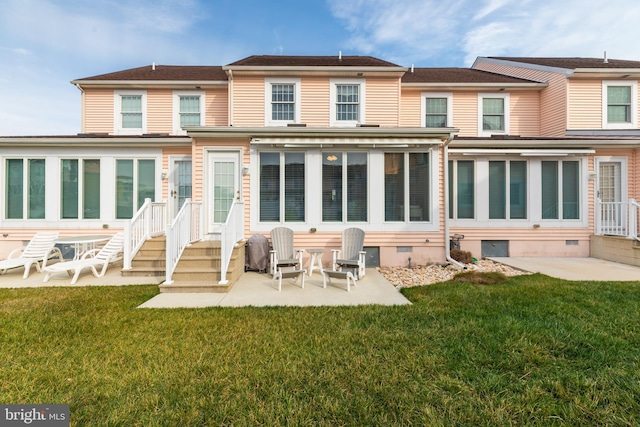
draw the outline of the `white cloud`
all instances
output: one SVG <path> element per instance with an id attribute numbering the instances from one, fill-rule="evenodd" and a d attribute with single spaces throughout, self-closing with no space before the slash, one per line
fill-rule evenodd
<path id="1" fill-rule="evenodd" d="M 351 34 L 350 45 L 356 49 L 388 59 L 393 58 L 403 63 L 414 62 L 423 66 L 470 65 L 477 56 L 601 56 L 606 49 L 611 58 L 640 59 L 640 46 L 637 42 L 640 31 L 637 23 L 640 19 L 640 4 L 635 0 L 592 0 L 588 2 L 581 0 L 525 0 L 460 0 L 449 2 L 430 0 L 378 0 L 346 2 L 339 0 L 327 0 L 334 16 L 340 19 Z"/>

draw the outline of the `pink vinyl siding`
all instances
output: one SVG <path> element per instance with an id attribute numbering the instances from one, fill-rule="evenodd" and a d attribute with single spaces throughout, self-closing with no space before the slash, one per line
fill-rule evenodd
<path id="1" fill-rule="evenodd" d="M 527 91 L 529 92 L 510 93 L 510 128 L 508 133 L 511 135 L 530 136 L 540 136 L 540 111 L 539 92 Z"/>
<path id="2" fill-rule="evenodd" d="M 301 80 L 301 118 L 300 122 L 309 126 L 318 126 L 329 127 L 330 105 L 330 91 L 329 80 L 326 78 L 318 78 L 308 77 Z"/>
<path id="3" fill-rule="evenodd" d="M 569 83 L 569 110 L 568 114 L 569 118 L 568 129 L 602 129 L 602 80 L 571 80 Z"/>
<path id="4" fill-rule="evenodd" d="M 474 64 L 474 68 L 486 71 L 503 74 L 514 77 L 522 78 L 547 83 L 548 87 L 541 91 L 540 98 L 540 122 L 539 126 L 540 130 L 540 136 L 564 136 L 567 126 L 567 83 L 563 74 L 522 67 L 490 63 L 479 60 Z"/>
<path id="5" fill-rule="evenodd" d="M 173 133 L 173 90 L 147 90 L 147 120 L 146 133 Z"/>
<path id="6" fill-rule="evenodd" d="M 84 95 L 84 122 L 81 131 L 85 133 L 105 133 L 114 134 L 114 93 L 113 89 L 86 89 Z"/>
<path id="7" fill-rule="evenodd" d="M 233 126 L 255 127 L 264 126 L 265 120 L 265 84 L 264 77 L 256 77 L 236 76 L 232 82 L 233 90 L 232 108 Z"/>
<path id="8" fill-rule="evenodd" d="M 422 115 L 421 102 L 422 90 L 408 89 L 404 88 L 401 93 L 400 108 L 400 126 L 405 127 L 420 127 L 422 122 L 421 113 Z"/>
<path id="9" fill-rule="evenodd" d="M 206 90 L 205 97 L 206 102 L 205 111 L 205 124 L 208 126 L 227 126 L 229 123 L 228 106 L 229 99 L 227 86 L 224 87 Z"/>
<path id="10" fill-rule="evenodd" d="M 453 123 L 453 127 L 461 129 L 457 136 L 464 137 L 473 137 L 478 136 L 478 92 L 454 92 L 453 97 L 453 110 L 452 115 Z"/>
<path id="11" fill-rule="evenodd" d="M 399 104 L 400 94 L 399 79 L 379 78 L 368 78 L 366 81 L 366 117 L 364 123 L 369 124 L 378 124 L 381 126 L 390 126 L 397 127 L 399 124 Z"/>

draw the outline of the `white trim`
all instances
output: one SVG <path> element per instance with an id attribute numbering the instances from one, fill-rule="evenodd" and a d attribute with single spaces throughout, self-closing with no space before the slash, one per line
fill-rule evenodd
<path id="1" fill-rule="evenodd" d="M 622 80 L 602 80 L 602 129 L 638 129 L 638 81 Z M 625 86 L 630 87 L 631 95 L 631 110 L 630 115 L 631 123 L 608 123 L 608 86 Z"/>
<path id="2" fill-rule="evenodd" d="M 510 98 L 509 93 L 478 93 L 478 136 L 507 135 L 509 134 L 510 124 Z M 500 131 L 487 131 L 483 129 L 483 99 L 489 99 L 502 98 L 504 101 L 504 130 Z"/>
<path id="3" fill-rule="evenodd" d="M 421 127 L 426 127 L 426 98 L 446 98 L 447 102 L 446 121 L 445 127 L 452 127 L 453 117 L 452 118 L 453 110 L 452 106 L 453 100 L 453 92 L 421 92 Z"/>
<path id="4" fill-rule="evenodd" d="M 114 90 L 114 134 L 119 135 L 137 135 L 146 133 L 147 123 L 147 90 Z M 121 98 L 123 96 L 135 96 L 137 95 L 141 96 L 142 122 L 142 128 L 123 128 L 122 125 L 121 109 L 122 105 Z"/>
<path id="5" fill-rule="evenodd" d="M 297 78 L 265 78 L 265 126 L 269 127 L 274 126 L 286 126 L 290 123 L 301 123 L 301 79 Z M 294 120 L 272 120 L 272 84 L 290 84 L 294 86 Z"/>
<path id="6" fill-rule="evenodd" d="M 360 124 L 366 123 L 366 79 L 330 79 L 330 127 L 354 127 Z M 350 121 L 336 120 L 337 85 L 359 85 L 359 116 L 358 120 Z"/>
<path id="7" fill-rule="evenodd" d="M 205 119 L 205 108 L 206 104 L 205 91 L 173 91 L 173 107 L 172 111 L 173 121 L 173 135 L 187 135 L 187 132 L 180 127 L 180 96 L 199 96 L 200 122 L 199 126 L 206 126 Z"/>

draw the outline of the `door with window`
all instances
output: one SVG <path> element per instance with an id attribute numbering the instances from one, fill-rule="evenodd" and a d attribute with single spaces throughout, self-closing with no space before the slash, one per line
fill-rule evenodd
<path id="1" fill-rule="evenodd" d="M 171 157 L 170 162 L 169 189 L 169 196 L 170 210 L 172 213 L 172 217 L 175 217 L 184 204 L 187 199 L 192 197 L 192 162 L 190 157 L 181 157 L 177 158 Z"/>
<path id="2" fill-rule="evenodd" d="M 602 234 L 619 235 L 626 235 L 627 231 L 627 212 L 628 210 L 623 197 L 626 192 L 623 188 L 623 182 L 622 178 L 624 167 L 623 161 L 619 160 L 605 159 L 607 160 L 596 160 L 598 174 L 596 194 L 600 202 L 600 207 L 599 211 L 600 219 L 600 226 Z"/>
<path id="3" fill-rule="evenodd" d="M 240 154 L 237 152 L 212 152 L 208 152 L 207 191 L 206 199 L 207 213 L 207 227 L 209 233 L 216 233 L 220 231 L 220 226 L 226 222 L 231 206 L 234 200 L 240 200 Z"/>

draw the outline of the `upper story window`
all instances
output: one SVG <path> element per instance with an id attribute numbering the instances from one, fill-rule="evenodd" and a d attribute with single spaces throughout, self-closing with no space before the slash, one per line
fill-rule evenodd
<path id="1" fill-rule="evenodd" d="M 427 92 L 422 94 L 421 110 L 422 121 L 421 123 L 422 127 L 434 128 L 445 127 L 450 127 L 452 124 L 452 93 L 431 93 Z"/>
<path id="2" fill-rule="evenodd" d="M 637 94 L 638 90 L 636 81 L 632 82 L 626 81 L 603 81 L 602 98 L 603 96 L 603 128 L 614 129 L 624 129 L 637 128 Z"/>
<path id="3" fill-rule="evenodd" d="M 265 79 L 265 126 L 285 126 L 290 123 L 300 123 L 300 79 Z"/>
<path id="4" fill-rule="evenodd" d="M 365 80 L 346 80 L 342 81 L 332 80 L 331 85 L 331 126 L 353 126 L 364 123 L 365 111 Z"/>
<path id="5" fill-rule="evenodd" d="M 204 92 L 196 91 L 194 92 L 174 92 L 174 115 L 173 119 L 174 127 L 174 134 L 186 134 L 182 127 L 189 126 L 204 126 L 204 113 L 205 97 Z"/>
<path id="6" fill-rule="evenodd" d="M 115 106 L 114 119 L 115 121 L 114 126 L 116 134 L 141 134 L 146 132 L 146 92 L 142 91 L 116 91 L 114 104 Z"/>
<path id="7" fill-rule="evenodd" d="M 478 98 L 479 121 L 478 136 L 490 136 L 493 134 L 508 134 L 509 130 L 509 94 L 480 94 Z"/>

